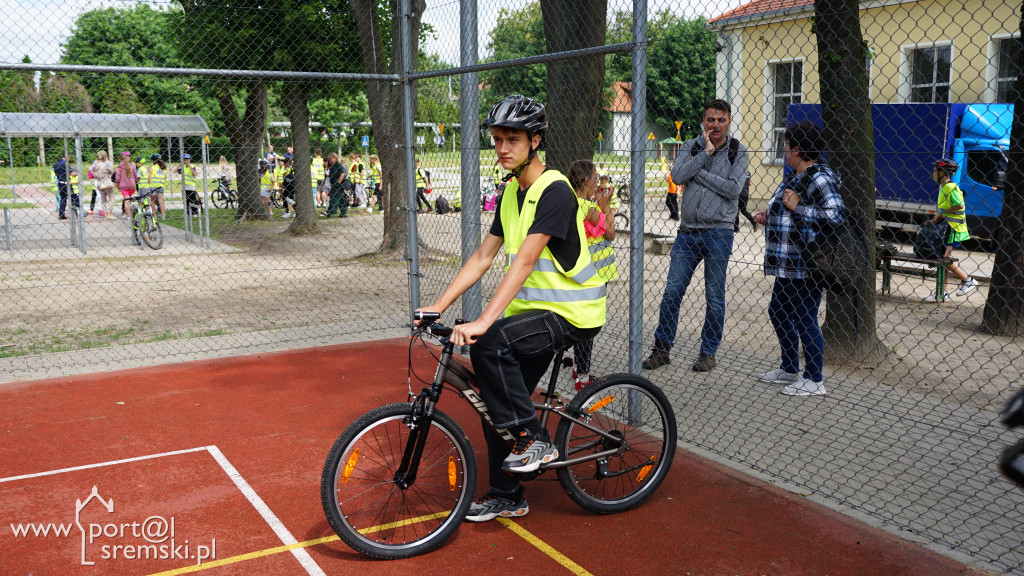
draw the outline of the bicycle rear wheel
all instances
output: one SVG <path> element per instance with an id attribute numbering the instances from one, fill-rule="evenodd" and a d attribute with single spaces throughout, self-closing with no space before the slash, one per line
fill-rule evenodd
<path id="1" fill-rule="evenodd" d="M 621 512 L 637 507 L 653 493 L 668 473 L 676 451 L 676 424 L 674 412 L 665 394 L 646 378 L 629 374 L 615 374 L 600 379 L 585 388 L 573 398 L 566 410 L 568 414 L 599 430 L 612 435 L 615 439 L 608 439 L 568 419 L 562 419 L 557 427 L 555 444 L 567 460 L 617 448 L 621 451 L 614 455 L 557 469 L 557 476 L 563 488 L 572 500 L 588 511 L 601 514 Z"/>
<path id="2" fill-rule="evenodd" d="M 380 407 L 360 417 L 341 434 L 332 447 L 324 467 L 321 484 L 322 504 L 329 523 L 343 541 L 357 551 L 374 558 L 389 559 L 405 558 L 429 552 L 442 544 L 461 523 L 472 501 L 476 479 L 476 462 L 469 440 L 459 426 L 446 414 L 436 410 L 427 435 L 415 481 L 403 490 L 394 479 L 412 432 L 404 421 L 410 413 L 410 404 L 400 403 Z"/>
<path id="3" fill-rule="evenodd" d="M 152 249 L 161 249 L 163 242 L 162 230 L 159 223 L 155 219 L 154 215 L 146 214 L 142 219 L 142 224 L 140 232 L 143 241 Z"/>

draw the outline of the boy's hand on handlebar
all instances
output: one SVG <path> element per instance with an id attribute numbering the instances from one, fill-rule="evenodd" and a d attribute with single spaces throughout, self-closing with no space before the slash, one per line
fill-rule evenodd
<path id="1" fill-rule="evenodd" d="M 469 345 L 475 343 L 477 339 L 487 331 L 491 323 L 477 319 L 475 321 L 455 326 L 450 339 L 457 346 Z"/>

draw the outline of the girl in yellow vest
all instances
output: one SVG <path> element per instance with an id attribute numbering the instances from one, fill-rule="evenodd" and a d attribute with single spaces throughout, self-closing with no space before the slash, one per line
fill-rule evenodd
<path id="1" fill-rule="evenodd" d="M 197 173 L 193 165 L 191 165 L 191 156 L 187 153 L 182 155 L 182 162 L 178 169 L 178 174 L 182 175 L 183 196 L 185 203 L 185 215 L 191 214 L 195 215 L 199 213 L 199 209 L 201 205 L 201 200 L 198 194 L 197 189 L 198 182 L 197 177 Z"/>
<path id="2" fill-rule="evenodd" d="M 571 165 L 568 174 L 569 182 L 579 198 L 580 209 L 584 211 L 584 228 L 591 257 L 598 272 L 607 283 L 618 277 L 614 251 L 612 244 L 615 234 L 614 211 L 610 204 L 610 190 L 598 188 L 598 175 L 593 162 L 589 160 L 578 160 Z M 572 378 L 577 391 L 594 381 L 590 374 L 593 340 L 589 340 L 575 345 Z"/>
<path id="3" fill-rule="evenodd" d="M 166 219 L 166 210 L 164 198 L 168 174 L 167 166 L 160 154 L 155 153 L 150 156 L 151 165 L 149 169 L 149 183 L 154 201 L 155 205 L 159 212 L 159 217 L 161 220 Z"/>
<path id="4" fill-rule="evenodd" d="M 426 191 L 430 186 L 429 179 L 429 175 L 424 172 L 420 167 L 420 161 L 417 157 L 415 160 L 415 183 L 417 195 L 417 211 L 424 212 L 423 206 L 425 205 L 425 212 L 432 212 L 432 207 L 426 195 Z"/>
<path id="5" fill-rule="evenodd" d="M 485 433 L 488 449 L 490 491 L 470 506 L 465 520 L 479 522 L 499 517 L 520 517 L 529 512 L 522 483 L 508 473 L 536 471 L 542 463 L 558 459 L 558 451 L 538 421 L 531 396 L 556 351 L 593 338 L 605 322 L 605 283 L 595 268 L 588 249 L 584 229 L 584 215 L 565 175 L 545 167 L 537 154 L 547 123 L 544 107 L 533 99 L 515 94 L 494 105 L 482 126 L 492 128 L 495 151 L 503 168 L 514 173 L 499 203 L 490 231 L 437 301 L 421 310 L 442 313 L 487 273 L 503 247 L 505 252 L 505 275 L 478 319 L 455 326 L 450 340 L 457 346 L 472 344 L 471 359 L 483 399 L 496 427 L 506 429 L 517 439 L 511 453 L 501 437 L 488 429 Z"/>
<path id="6" fill-rule="evenodd" d="M 958 170 L 958 164 L 951 159 L 943 158 L 934 162 L 932 177 L 940 186 L 936 212 L 932 222 L 936 225 L 944 218 L 950 227 L 950 234 L 946 243 L 945 256 L 949 258 L 954 248 L 959 248 L 962 242 L 970 238 L 969 232 L 966 224 L 966 209 L 963 194 L 956 183 L 952 182 L 951 178 Z M 948 272 L 960 280 L 960 286 L 956 292 L 957 296 L 964 296 L 976 288 L 978 283 L 959 267 L 956 261 L 945 267 Z M 937 294 L 933 292 L 925 301 L 930 302 L 937 302 Z"/>
<path id="7" fill-rule="evenodd" d="M 262 200 L 267 210 L 268 217 L 272 217 L 273 214 L 271 206 L 271 197 L 274 185 L 272 173 L 269 162 L 264 159 L 259 159 L 260 185 L 260 192 Z"/>

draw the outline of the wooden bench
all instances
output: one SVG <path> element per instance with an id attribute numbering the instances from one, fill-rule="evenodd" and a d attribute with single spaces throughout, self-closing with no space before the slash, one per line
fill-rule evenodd
<path id="1" fill-rule="evenodd" d="M 897 251 L 888 246 L 880 246 L 877 251 L 878 269 L 882 271 L 882 293 L 891 293 L 891 278 L 894 273 L 925 278 L 935 277 L 936 281 L 936 294 L 937 302 L 945 301 L 946 266 L 958 261 L 958 258 L 948 257 L 944 258 L 928 259 L 921 258 L 912 253 Z M 928 266 L 926 267 L 893 265 L 893 261 Z"/>

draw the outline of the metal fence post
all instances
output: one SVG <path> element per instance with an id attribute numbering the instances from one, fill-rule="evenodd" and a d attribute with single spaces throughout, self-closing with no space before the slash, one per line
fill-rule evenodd
<path id="1" fill-rule="evenodd" d="M 7 250 L 13 252 L 13 239 L 11 227 L 10 209 L 8 207 L 4 207 L 4 222 L 5 236 L 6 246 Z"/>
<path id="2" fill-rule="evenodd" d="M 413 100 L 414 96 L 412 82 L 409 77 L 413 45 L 416 40 L 411 34 L 409 21 L 410 15 L 410 0 L 400 0 L 399 7 L 401 20 L 400 24 L 402 43 L 402 70 L 401 74 L 406 170 L 407 208 L 409 232 L 408 254 L 409 260 L 410 292 L 410 318 L 413 311 L 420 306 L 420 278 L 418 247 L 417 214 L 414 208 L 416 203 L 414 134 L 413 125 L 414 119 Z"/>
<path id="3" fill-rule="evenodd" d="M 631 373 L 640 375 L 642 358 L 644 275 L 644 225 L 646 156 L 645 151 L 647 53 L 647 0 L 634 0 L 633 9 L 632 98 L 631 122 L 630 227 L 630 271 L 629 288 L 628 365 Z"/>
<path id="4" fill-rule="evenodd" d="M 480 245 L 481 213 L 479 209 L 481 200 L 480 171 L 480 150 L 478 146 L 468 145 L 471 137 L 479 142 L 479 120 L 478 116 L 479 102 L 478 73 L 471 72 L 460 75 L 460 94 L 462 147 L 461 152 L 461 195 L 463 209 L 461 213 L 462 237 L 462 262 L 466 262 Z M 478 64 L 477 9 L 477 0 L 460 0 L 461 66 L 472 66 Z M 480 283 L 476 283 L 462 296 L 462 317 L 471 320 L 478 318 L 482 312 L 482 289 Z"/>
<path id="5" fill-rule="evenodd" d="M 85 254 L 87 250 L 86 245 L 84 219 L 85 213 L 83 205 L 85 201 L 84 196 L 86 174 L 82 168 L 82 150 L 83 140 L 81 136 L 76 136 L 75 141 L 76 169 L 78 173 L 78 217 L 78 246 L 81 252 Z"/>

